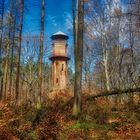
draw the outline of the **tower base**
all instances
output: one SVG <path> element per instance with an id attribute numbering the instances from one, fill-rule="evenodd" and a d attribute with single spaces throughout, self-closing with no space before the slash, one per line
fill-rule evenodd
<path id="1" fill-rule="evenodd" d="M 66 89 L 58 89 L 60 90 L 56 89 L 54 89 L 48 94 L 48 98 L 52 100 L 59 99 L 63 100 L 64 101 L 68 100 L 73 97 L 72 92 L 70 90 Z"/>

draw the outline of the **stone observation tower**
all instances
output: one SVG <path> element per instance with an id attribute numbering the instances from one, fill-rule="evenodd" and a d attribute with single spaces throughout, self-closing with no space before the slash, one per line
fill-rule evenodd
<path id="1" fill-rule="evenodd" d="M 70 59 L 67 55 L 67 41 L 69 38 L 67 35 L 60 31 L 56 33 L 51 36 L 52 41 L 53 39 L 52 50 L 52 54 L 50 58 L 50 59 L 52 62 L 52 84 L 53 90 L 62 90 L 66 89 L 67 85 L 67 63 L 69 59 L 70 61 Z"/>

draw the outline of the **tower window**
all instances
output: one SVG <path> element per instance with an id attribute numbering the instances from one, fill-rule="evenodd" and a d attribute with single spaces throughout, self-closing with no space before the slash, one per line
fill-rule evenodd
<path id="1" fill-rule="evenodd" d="M 62 64 L 62 69 L 61 69 L 63 72 L 64 68 L 64 64 Z"/>
<path id="2" fill-rule="evenodd" d="M 58 83 L 58 78 L 56 78 L 56 83 Z"/>
<path id="3" fill-rule="evenodd" d="M 58 66 L 58 64 L 60 63 L 56 62 L 56 66 Z"/>

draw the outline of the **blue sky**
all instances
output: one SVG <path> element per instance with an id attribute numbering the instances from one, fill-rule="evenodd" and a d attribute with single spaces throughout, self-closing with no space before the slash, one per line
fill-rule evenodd
<path id="1" fill-rule="evenodd" d="M 46 0 L 45 19 L 45 35 L 50 36 L 54 33 L 60 30 L 68 34 L 69 36 L 69 33 L 67 29 L 69 28 L 69 20 L 71 17 L 71 0 Z M 31 34 L 39 34 L 40 26 L 40 22 L 39 24 L 40 18 L 40 12 L 41 0 L 39 2 L 36 0 L 25 0 L 26 9 L 25 16 L 24 28 L 23 33 L 25 34 L 29 32 Z"/>

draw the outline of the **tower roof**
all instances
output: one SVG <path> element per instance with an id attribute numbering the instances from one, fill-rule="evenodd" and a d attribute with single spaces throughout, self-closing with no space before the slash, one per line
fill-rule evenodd
<path id="1" fill-rule="evenodd" d="M 51 40 L 52 38 L 53 40 L 56 39 L 66 39 L 66 40 L 70 38 L 64 33 L 60 31 L 59 31 L 57 32 L 51 36 Z"/>

